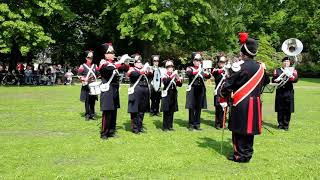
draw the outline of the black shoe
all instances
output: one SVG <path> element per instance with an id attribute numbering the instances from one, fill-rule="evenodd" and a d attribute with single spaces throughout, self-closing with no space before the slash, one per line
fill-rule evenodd
<path id="1" fill-rule="evenodd" d="M 188 130 L 190 131 L 194 131 L 194 128 L 193 127 L 189 127 Z"/>
<path id="2" fill-rule="evenodd" d="M 175 131 L 175 129 L 171 128 L 169 128 L 169 131 Z"/>
<path id="3" fill-rule="evenodd" d="M 161 129 L 165 132 L 168 132 L 170 130 L 166 128 Z"/>
<path id="4" fill-rule="evenodd" d="M 201 131 L 203 130 L 199 127 L 195 127 L 196 130 Z"/>
<path id="5" fill-rule="evenodd" d="M 108 138 L 108 136 L 106 135 L 101 135 L 100 138 L 104 140 L 107 140 Z"/>
<path id="6" fill-rule="evenodd" d="M 222 128 L 219 126 L 215 126 L 216 129 L 219 130 Z"/>
<path id="7" fill-rule="evenodd" d="M 235 162 L 242 163 L 249 163 L 250 161 L 250 159 L 242 158 L 244 159 L 239 158 L 241 159 L 236 159 Z"/>
<path id="8" fill-rule="evenodd" d="M 108 136 L 108 137 L 117 138 L 119 136 L 115 133 L 110 133 Z"/>
<path id="9" fill-rule="evenodd" d="M 133 130 L 131 131 L 135 134 L 139 134 L 140 132 L 137 130 Z"/>
<path id="10" fill-rule="evenodd" d="M 89 119 L 94 120 L 96 120 L 96 116 L 95 115 L 91 115 Z"/>
<path id="11" fill-rule="evenodd" d="M 85 120 L 88 121 L 90 120 L 90 115 L 85 115 Z"/>
<path id="12" fill-rule="evenodd" d="M 226 158 L 231 161 L 235 161 L 235 157 L 232 155 L 228 156 Z"/>
<path id="13" fill-rule="evenodd" d="M 145 131 L 144 128 L 141 128 L 139 131 L 139 132 L 144 133 L 146 133 L 146 129 Z"/>

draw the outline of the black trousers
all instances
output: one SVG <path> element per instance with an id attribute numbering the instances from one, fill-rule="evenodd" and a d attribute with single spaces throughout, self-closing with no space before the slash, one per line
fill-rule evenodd
<path id="1" fill-rule="evenodd" d="M 150 112 L 155 114 L 159 113 L 159 108 L 161 97 L 161 91 L 157 92 L 153 91 L 151 94 L 151 108 Z"/>
<path id="2" fill-rule="evenodd" d="M 217 127 L 222 128 L 223 126 L 223 118 L 224 112 L 222 106 L 215 106 L 215 127 Z"/>
<path id="3" fill-rule="evenodd" d="M 92 117 L 95 115 L 95 106 L 96 96 L 94 96 L 88 95 L 85 101 L 85 116 Z"/>
<path id="4" fill-rule="evenodd" d="M 240 162 L 245 162 L 250 161 L 251 157 L 252 159 L 253 151 L 254 135 L 244 135 L 232 132 L 232 138 L 234 150 L 233 157 L 235 161 Z"/>
<path id="5" fill-rule="evenodd" d="M 200 128 L 200 124 L 201 108 L 199 107 L 194 108 L 196 109 L 189 109 L 189 128 Z"/>
<path id="6" fill-rule="evenodd" d="M 168 129 L 172 129 L 173 128 L 173 124 L 174 110 L 172 107 L 169 111 L 164 111 L 163 114 L 163 128 L 164 130 Z"/>
<path id="7" fill-rule="evenodd" d="M 278 112 L 277 114 L 278 126 L 279 128 L 288 129 L 289 127 L 289 125 L 291 117 L 291 113 L 290 111 L 288 112 Z"/>
<path id="8" fill-rule="evenodd" d="M 101 136 L 106 136 L 108 137 L 114 135 L 116 131 L 116 127 L 117 113 L 117 109 L 115 110 L 103 111 L 102 114 L 102 123 Z"/>
<path id="9" fill-rule="evenodd" d="M 131 123 L 132 131 L 135 133 L 142 132 L 143 130 L 143 126 L 144 112 L 140 112 L 136 113 L 130 113 L 131 115 Z"/>

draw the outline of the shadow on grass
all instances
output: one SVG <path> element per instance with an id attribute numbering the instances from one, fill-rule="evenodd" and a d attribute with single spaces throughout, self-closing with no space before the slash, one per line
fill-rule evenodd
<path id="1" fill-rule="evenodd" d="M 163 125 L 162 121 L 160 120 L 153 120 L 153 123 L 157 129 L 162 129 Z"/>
<path id="2" fill-rule="evenodd" d="M 179 125 L 180 127 L 184 127 L 188 128 L 189 126 L 188 120 L 176 119 L 174 119 L 174 123 Z M 214 124 L 214 121 L 210 120 L 205 120 L 201 118 L 201 124 L 206 124 L 204 125 L 212 126 L 213 128 Z"/>
<path id="3" fill-rule="evenodd" d="M 218 153 L 223 156 L 225 156 L 229 155 L 233 153 L 233 148 L 230 142 L 231 142 L 231 139 L 229 138 L 223 142 L 223 149 L 221 153 L 221 139 L 218 141 L 211 138 L 205 137 L 203 137 L 198 139 L 200 139 L 200 141 L 197 141 L 199 147 L 212 149 Z"/>
<path id="4" fill-rule="evenodd" d="M 203 124 L 214 127 L 214 120 L 205 120 L 201 118 L 201 121 L 199 121 Z"/>
<path id="5" fill-rule="evenodd" d="M 131 121 L 130 121 L 123 123 L 123 128 L 120 129 L 125 129 L 126 131 L 130 131 L 130 133 L 132 129 L 131 128 Z"/>
<path id="6" fill-rule="evenodd" d="M 202 112 L 207 113 L 211 115 L 214 115 L 215 114 L 215 110 L 211 110 L 205 109 L 203 110 L 202 111 Z"/>
<path id="7" fill-rule="evenodd" d="M 265 126 L 275 129 L 278 129 L 278 126 L 275 124 L 263 121 L 262 123 L 264 127 Z"/>
<path id="8" fill-rule="evenodd" d="M 98 120 L 102 118 L 102 116 L 99 112 L 99 114 L 95 114 L 96 120 Z M 80 115 L 80 116 L 84 118 L 85 117 L 85 113 L 83 112 L 82 112 L 78 114 Z"/>
<path id="9" fill-rule="evenodd" d="M 178 124 L 181 128 L 182 127 L 188 128 L 189 127 L 188 120 L 176 119 L 174 119 L 174 124 Z"/>

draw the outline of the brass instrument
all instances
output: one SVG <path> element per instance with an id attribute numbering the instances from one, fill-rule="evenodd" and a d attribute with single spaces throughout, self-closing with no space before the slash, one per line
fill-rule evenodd
<path id="1" fill-rule="evenodd" d="M 294 38 L 290 38 L 283 42 L 282 46 L 282 50 L 287 56 L 292 57 L 294 61 L 293 66 L 294 67 L 286 67 L 283 69 L 283 73 L 276 79 L 275 80 L 276 83 L 269 83 L 272 85 L 278 88 L 279 88 L 286 84 L 286 83 L 293 74 L 295 65 L 296 65 L 297 60 L 297 56 L 301 53 L 303 49 L 303 45 L 301 41 L 298 39 Z"/>

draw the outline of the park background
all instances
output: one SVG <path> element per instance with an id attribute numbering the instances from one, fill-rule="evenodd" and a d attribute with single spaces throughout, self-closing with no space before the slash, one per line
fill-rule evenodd
<path id="1" fill-rule="evenodd" d="M 255 0 L 215 0 L 211 1 L 197 0 L 107 0 L 27 0 L 3 0 L 0 4 L 0 61 L 15 69 L 17 62 L 30 63 L 36 60 L 44 61 L 49 58 L 53 63 L 78 65 L 84 60 L 83 51 L 90 49 L 98 52 L 101 44 L 109 41 L 113 42 L 117 55 L 141 53 L 145 62 L 150 61 L 151 54 L 161 54 L 161 59 L 172 58 L 177 65 L 188 65 L 192 51 L 203 51 L 206 57 L 215 57 L 216 53 L 222 51 L 231 56 L 239 54 L 238 33 L 244 31 L 249 32 L 251 37 L 259 39 L 260 45 L 257 60 L 265 62 L 269 73 L 280 64 L 280 59 L 285 56 L 281 51 L 281 43 L 288 38 L 298 38 L 304 43 L 304 49 L 297 64 L 300 80 L 295 86 L 295 112 L 288 132 L 277 130 L 276 114 L 274 110 L 274 94 L 268 93 L 263 95 L 263 117 L 264 125 L 263 134 L 255 139 L 255 154 L 250 164 L 237 164 L 229 161 L 224 157 L 232 152 L 231 133 L 225 130 L 224 152 L 220 154 L 221 131 L 214 129 L 213 84 L 207 85 L 209 108 L 202 113 L 202 132 L 188 132 L 187 127 L 187 114 L 184 108 L 185 98 L 185 86 L 179 89 L 179 112 L 175 113 L 174 127 L 176 132 L 164 133 L 161 129 L 161 117 L 146 117 L 145 122 L 147 133 L 136 136 L 130 132 L 130 120 L 127 111 L 127 85 L 121 85 L 121 108 L 118 113 L 118 137 L 103 141 L 99 138 L 100 120 L 85 122 L 83 115 L 83 105 L 79 101 L 80 85 L 66 86 L 0 86 L 0 179 L 110 179 L 114 178 L 129 179 L 235 179 L 317 179 L 319 175 L 320 159 L 319 123 L 320 110 L 320 80 L 300 77 L 319 77 L 320 69 L 319 61 L 320 53 L 320 4 L 318 0 L 269 0 L 265 1 Z M 100 59 L 99 55 L 94 57 L 97 64 Z M 96 107 L 99 116 L 99 101 Z"/>
<path id="2" fill-rule="evenodd" d="M 242 1 L 234 0 L 143 0 L 139 1 L 133 0 L 35 0 L 24 1 L 4 0 L 0 5 L 0 62 L 10 64 L 11 68 L 15 68 L 17 62 L 29 63 L 36 60 L 44 61 L 49 58 L 52 63 L 78 65 L 84 60 L 83 52 L 90 49 L 96 51 L 95 62 L 100 63 L 99 47 L 102 43 L 113 42 L 117 55 L 141 53 L 145 62 L 150 61 L 151 54 L 160 54 L 162 60 L 169 58 L 173 59 L 176 65 L 185 65 L 190 63 L 191 51 L 204 51 L 206 58 L 214 58 L 217 52 L 222 51 L 231 56 L 239 54 L 238 33 L 244 31 L 249 32 L 251 37 L 259 39 L 260 45 L 257 60 L 265 62 L 269 72 L 280 65 L 280 60 L 284 55 L 281 51 L 281 45 L 287 38 L 298 38 L 304 43 L 304 49 L 297 68 L 301 75 L 309 77 L 319 76 L 320 68 L 319 62 L 320 54 L 320 4 L 318 0 L 304 0 L 300 1 L 290 0 L 246 0 Z"/>

